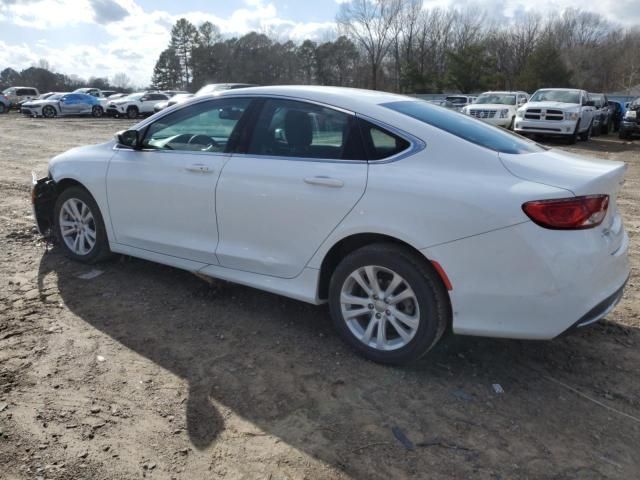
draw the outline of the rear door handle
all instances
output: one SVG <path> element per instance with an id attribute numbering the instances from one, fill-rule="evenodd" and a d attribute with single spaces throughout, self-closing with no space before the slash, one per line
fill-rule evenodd
<path id="1" fill-rule="evenodd" d="M 198 163 L 199 164 L 194 164 L 187 167 L 186 168 L 187 171 L 197 173 L 209 174 L 213 173 L 213 169 L 210 169 L 207 165 Z"/>
<path id="2" fill-rule="evenodd" d="M 304 182 L 311 185 L 325 186 L 335 188 L 340 188 L 344 186 L 344 182 L 342 180 L 328 177 L 324 176 L 316 176 L 314 177 L 308 177 L 304 178 Z"/>

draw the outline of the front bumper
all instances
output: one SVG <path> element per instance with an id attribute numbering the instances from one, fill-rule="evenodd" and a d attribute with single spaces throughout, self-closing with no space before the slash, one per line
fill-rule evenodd
<path id="1" fill-rule="evenodd" d="M 26 116 L 30 116 L 34 117 L 41 116 L 42 114 L 41 108 L 29 107 L 22 106 L 20 109 L 21 113 Z"/>
<path id="2" fill-rule="evenodd" d="M 477 117 L 470 115 L 468 115 L 472 118 L 476 118 L 476 119 L 486 123 L 492 125 L 505 128 L 509 127 L 511 123 L 511 119 L 510 117 L 504 118 L 498 118 L 497 116 L 492 118 L 485 118 Z"/>
<path id="3" fill-rule="evenodd" d="M 543 120 L 532 120 L 521 118 L 516 118 L 514 126 L 514 131 L 521 134 L 534 133 L 544 135 L 563 135 L 561 136 L 572 135 L 575 131 L 577 122 L 573 120 L 561 120 L 557 121 Z"/>
<path id="4" fill-rule="evenodd" d="M 620 122 L 620 126 L 619 127 L 620 131 L 631 134 L 640 134 L 640 123 L 636 122 L 632 122 L 624 120 Z"/>

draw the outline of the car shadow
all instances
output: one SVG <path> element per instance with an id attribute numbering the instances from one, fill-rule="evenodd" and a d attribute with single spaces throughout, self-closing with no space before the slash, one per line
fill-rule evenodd
<path id="1" fill-rule="evenodd" d="M 397 478 L 400 472 L 417 474 L 427 470 L 454 478 L 516 478 L 524 473 L 578 476 L 586 473 L 598 478 L 621 472 L 608 463 L 593 464 L 593 431 L 599 433 L 598 453 L 625 469 L 638 468 L 632 457 L 640 435 L 627 420 L 580 397 L 561 384 L 596 395 L 609 391 L 620 409 L 638 416 L 640 412 L 634 396 L 639 382 L 629 382 L 626 373 L 637 367 L 638 355 L 628 349 L 638 345 L 638 330 L 607 323 L 575 336 L 548 342 L 527 342 L 451 336 L 423 360 L 407 368 L 386 367 L 363 360 L 346 348 L 333 331 L 326 307 L 318 307 L 222 281 L 208 283 L 187 272 L 124 256 L 98 266 L 104 273 L 89 281 L 77 277 L 92 268 L 66 260 L 56 248 L 42 256 L 37 280 L 41 289 L 46 276 L 54 273 L 63 302 L 78 318 L 135 352 L 188 382 L 189 391 L 184 412 L 190 443 L 201 451 L 212 445 L 226 427 L 220 405 L 282 441 L 352 475 L 370 478 Z M 611 368 L 613 354 L 620 369 Z M 571 461 L 566 462 L 567 449 L 571 451 Z"/>

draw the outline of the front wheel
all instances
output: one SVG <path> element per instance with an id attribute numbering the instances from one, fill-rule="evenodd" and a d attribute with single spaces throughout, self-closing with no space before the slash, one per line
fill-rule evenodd
<path id="1" fill-rule="evenodd" d="M 376 362 L 395 365 L 404 364 L 418 359 L 428 352 L 440 339 L 451 319 L 451 313 L 448 295 L 438 275 L 424 259 L 406 249 L 389 244 L 376 244 L 364 247 L 345 257 L 335 270 L 331 279 L 329 291 L 329 306 L 336 328 L 345 341 L 357 352 L 366 358 Z"/>
<path id="2" fill-rule="evenodd" d="M 57 114 L 56 110 L 53 106 L 47 105 L 42 109 L 42 113 L 43 117 L 48 118 L 54 118 Z"/>
<path id="3" fill-rule="evenodd" d="M 103 116 L 104 112 L 103 108 L 100 106 L 94 106 L 92 109 L 92 116 L 96 118 L 99 118 Z"/>
<path id="4" fill-rule="evenodd" d="M 126 111 L 128 119 L 134 119 L 138 117 L 139 112 L 137 108 L 132 106 L 132 107 L 127 108 L 127 111 Z"/>
<path id="5" fill-rule="evenodd" d="M 587 130 L 581 133 L 580 134 L 580 139 L 584 141 L 587 141 L 591 139 L 593 130 L 593 123 L 592 121 L 587 129 Z"/>
<path id="6" fill-rule="evenodd" d="M 88 191 L 81 187 L 70 187 L 62 192 L 57 199 L 54 209 L 54 217 L 56 221 L 56 236 L 66 255 L 75 260 L 85 263 L 94 263 L 108 257 L 110 253 L 105 227 L 98 205 Z"/>

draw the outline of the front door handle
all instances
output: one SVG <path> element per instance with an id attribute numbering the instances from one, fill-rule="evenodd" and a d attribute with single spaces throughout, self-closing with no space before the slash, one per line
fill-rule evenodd
<path id="1" fill-rule="evenodd" d="M 213 170 L 208 167 L 207 165 L 198 163 L 199 164 L 194 164 L 187 167 L 186 168 L 187 171 L 197 173 L 209 174 L 213 173 Z"/>
<path id="2" fill-rule="evenodd" d="M 344 186 L 344 182 L 342 180 L 324 176 L 316 176 L 312 177 L 308 177 L 304 178 L 304 182 L 311 185 L 325 186 L 335 188 L 340 188 Z"/>

